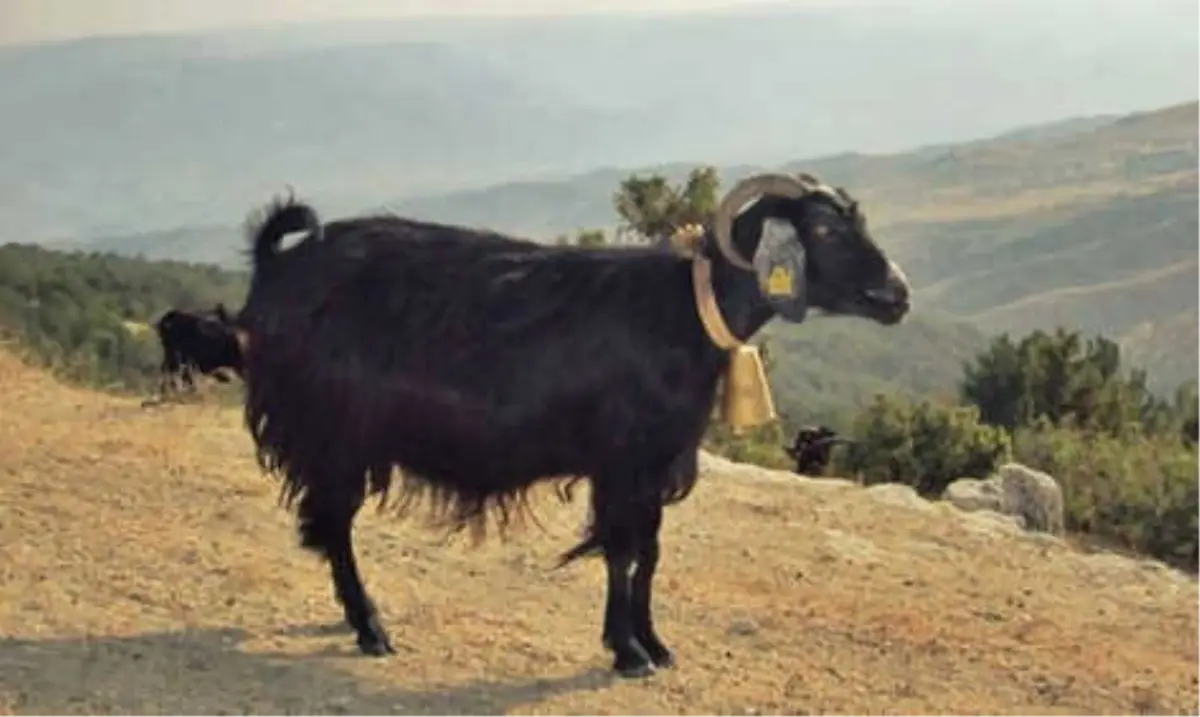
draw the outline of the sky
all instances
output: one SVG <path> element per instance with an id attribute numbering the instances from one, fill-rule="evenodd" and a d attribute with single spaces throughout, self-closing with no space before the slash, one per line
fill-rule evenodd
<path id="1" fill-rule="evenodd" d="M 655 12 L 676 12 L 723 7 L 745 7 L 773 0 L 0 0 L 0 45 L 110 34 L 133 34 L 190 31 L 223 27 L 356 18 L 391 18 L 427 14 L 479 15 L 650 11 Z M 788 0 L 809 5 L 829 5 L 833 0 Z"/>
<path id="2" fill-rule="evenodd" d="M 102 35 L 126 35 L 185 32 L 212 29 L 342 19 L 397 18 L 418 15 L 509 15 L 655 12 L 660 13 L 681 13 L 726 8 L 737 9 L 769 4 L 814 7 L 854 4 L 930 7 L 948 3 L 956 5 L 972 2 L 979 4 L 1002 3 L 1006 0 L 0 0 L 0 45 L 48 41 Z M 1196 0 L 1174 0 L 1165 5 L 1172 9 L 1187 9 Z M 1143 0 L 1084 0 L 1098 4 L 1137 4 Z M 1156 3 L 1156 11 L 1162 11 L 1164 3 Z M 1073 0 L 1045 0 L 1054 3 Z"/>

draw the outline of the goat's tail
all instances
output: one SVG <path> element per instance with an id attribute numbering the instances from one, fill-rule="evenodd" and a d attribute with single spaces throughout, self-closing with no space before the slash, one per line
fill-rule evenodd
<path id="1" fill-rule="evenodd" d="M 270 264 L 279 254 L 279 245 L 287 234 L 298 232 L 308 232 L 308 239 L 319 239 L 322 231 L 319 216 L 311 206 L 296 200 L 291 193 L 285 198 L 277 198 L 263 210 L 255 213 L 247 220 L 247 234 L 250 244 L 250 251 L 254 269 L 259 270 Z"/>

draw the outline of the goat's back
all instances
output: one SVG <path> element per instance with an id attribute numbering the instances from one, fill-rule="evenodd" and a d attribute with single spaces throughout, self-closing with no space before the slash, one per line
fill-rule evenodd
<path id="1" fill-rule="evenodd" d="M 645 442 L 650 451 L 655 440 L 682 447 L 703 427 L 721 363 L 696 318 L 688 262 L 655 249 L 590 249 L 555 247 L 398 218 L 374 218 L 329 223 L 319 239 L 306 240 L 278 255 L 271 270 L 255 277 L 239 320 L 252 336 L 247 380 L 251 412 L 269 416 L 294 451 L 315 434 L 430 475 L 503 483 L 536 472 L 546 474 L 596 468 L 580 465 L 625 442 Z"/>

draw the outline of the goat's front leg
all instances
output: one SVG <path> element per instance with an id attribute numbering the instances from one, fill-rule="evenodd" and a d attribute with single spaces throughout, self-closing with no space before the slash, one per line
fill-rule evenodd
<path id="1" fill-rule="evenodd" d="M 646 652 L 635 638 L 631 612 L 630 568 L 633 562 L 629 554 L 605 554 L 608 577 L 607 593 L 603 637 L 604 644 L 614 653 L 613 669 L 623 677 L 632 678 L 646 677 L 653 673 L 653 666 Z"/>
<path id="2" fill-rule="evenodd" d="M 593 488 L 595 517 L 592 528 L 603 546 L 607 577 L 607 588 L 605 614 L 602 638 L 604 645 L 615 654 L 613 668 L 620 676 L 630 678 L 646 677 L 653 673 L 653 665 L 645 650 L 635 637 L 632 607 L 631 572 L 636 554 L 638 533 L 636 516 L 609 501 L 610 485 L 601 484 Z"/>
<path id="3" fill-rule="evenodd" d="M 673 654 L 663 643 L 654 629 L 651 609 L 653 581 L 659 559 L 659 532 L 662 521 L 663 509 L 660 504 L 644 506 L 639 523 L 639 536 L 635 561 L 636 565 L 631 580 L 630 607 L 633 636 L 657 668 L 672 668 L 675 663 Z"/>

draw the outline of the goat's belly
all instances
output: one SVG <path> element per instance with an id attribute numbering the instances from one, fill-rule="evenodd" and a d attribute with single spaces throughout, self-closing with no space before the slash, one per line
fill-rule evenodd
<path id="1" fill-rule="evenodd" d="M 379 448 L 394 465 L 435 482 L 474 485 L 487 490 L 501 490 L 579 470 L 579 441 L 563 429 L 571 423 L 571 418 L 539 410 L 516 420 L 502 411 L 464 410 L 463 404 L 453 402 L 423 401 L 409 410 L 394 413 Z"/>

